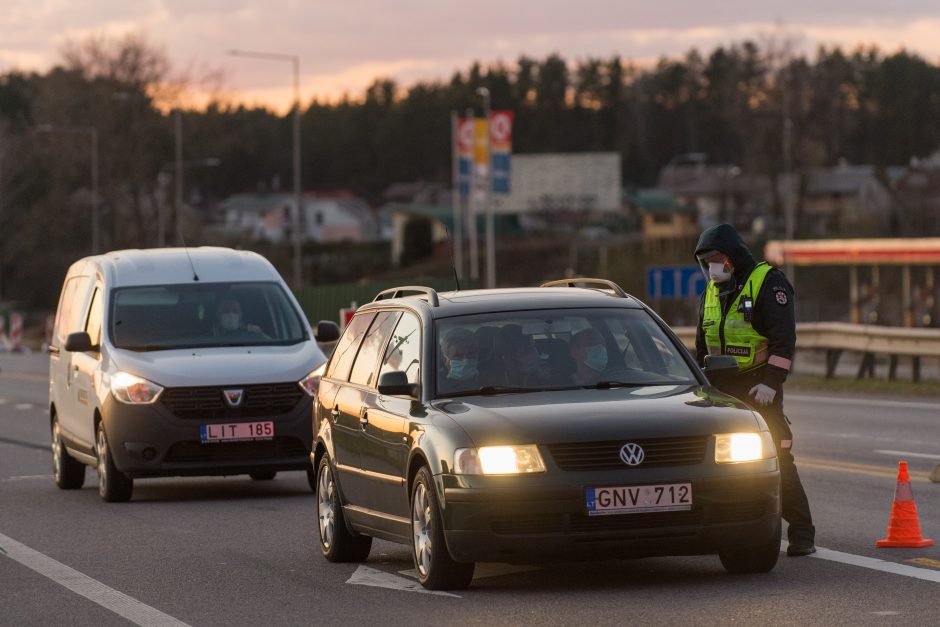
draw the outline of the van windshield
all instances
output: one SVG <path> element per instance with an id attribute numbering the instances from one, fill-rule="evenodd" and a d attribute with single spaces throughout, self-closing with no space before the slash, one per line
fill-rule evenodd
<path id="1" fill-rule="evenodd" d="M 147 351 L 203 347 L 285 345 L 295 344 L 308 339 L 307 331 L 298 313 L 281 286 L 273 282 L 239 282 L 235 283 L 200 283 L 118 288 L 113 291 L 110 310 L 109 337 L 116 348 L 140 351 Z"/>

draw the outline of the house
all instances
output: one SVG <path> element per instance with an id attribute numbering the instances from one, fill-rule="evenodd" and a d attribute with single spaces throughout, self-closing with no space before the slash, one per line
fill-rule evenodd
<path id="1" fill-rule="evenodd" d="M 678 201 L 672 192 L 656 188 L 646 188 L 623 194 L 625 203 L 638 214 L 643 237 L 644 253 L 649 254 L 669 254 L 676 256 L 693 249 L 701 230 L 699 226 L 696 207 L 690 203 Z"/>
<path id="2" fill-rule="evenodd" d="M 804 176 L 801 184 L 798 204 L 800 232 L 803 236 L 815 237 L 830 235 L 863 237 L 868 236 L 882 236 L 893 232 L 893 204 L 891 193 L 878 177 L 875 167 L 870 165 L 851 165 L 841 163 L 834 167 L 811 168 Z"/>
<path id="3" fill-rule="evenodd" d="M 381 237 L 378 219 L 365 201 L 345 192 L 306 193 L 302 196 L 301 231 L 303 240 L 323 243 L 344 241 L 361 242 L 378 241 Z M 275 243 L 290 241 L 295 202 L 294 194 L 280 193 L 247 193 L 230 196 L 222 204 L 222 221 L 220 228 L 225 236 L 256 241 L 265 240 Z"/>
<path id="4" fill-rule="evenodd" d="M 898 210 L 899 234 L 905 236 L 940 236 L 940 151 L 925 159 L 913 159 L 909 168 L 905 168 L 903 173 L 892 180 L 892 189 Z"/>

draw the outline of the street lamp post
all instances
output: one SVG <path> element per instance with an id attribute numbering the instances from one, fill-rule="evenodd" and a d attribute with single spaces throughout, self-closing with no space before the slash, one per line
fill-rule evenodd
<path id="1" fill-rule="evenodd" d="M 486 283 L 486 288 L 495 288 L 496 284 L 495 261 L 495 230 L 493 210 L 491 198 L 492 190 L 492 164 L 490 126 L 491 110 L 489 89 L 485 87 L 480 87 L 475 92 L 483 98 L 483 113 L 486 125 L 485 143 L 487 160 L 486 167 L 484 202 L 485 221 Z"/>
<path id="2" fill-rule="evenodd" d="M 39 132 L 51 133 L 81 134 L 90 136 L 91 142 L 91 171 L 92 193 L 92 254 L 97 254 L 100 250 L 99 219 L 99 178 L 98 149 L 98 132 L 95 127 L 77 126 L 64 126 L 48 124 L 41 124 L 36 127 Z"/>
<path id="3" fill-rule="evenodd" d="M 293 68 L 293 87 L 294 91 L 293 114 L 293 170 L 295 205 L 292 234 L 293 248 L 293 281 L 295 289 L 299 288 L 302 282 L 301 241 L 301 160 L 300 137 L 300 104 L 299 81 L 299 59 L 297 55 L 240 50 L 235 49 L 227 51 L 228 55 L 280 61 L 291 61 Z"/>
<path id="4" fill-rule="evenodd" d="M 213 157 L 200 159 L 183 161 L 178 151 L 176 161 L 165 163 L 159 170 L 158 179 L 161 189 L 166 183 L 164 176 L 168 170 L 173 170 L 176 209 L 173 217 L 172 226 L 176 232 L 176 239 L 179 246 L 184 244 L 182 232 L 177 223 L 179 211 L 182 206 L 183 190 L 183 173 L 185 168 L 192 166 L 215 167 L 221 164 L 221 159 Z M 163 248 L 166 244 L 166 229 L 164 211 L 165 202 L 161 199 L 158 208 L 158 246 Z"/>

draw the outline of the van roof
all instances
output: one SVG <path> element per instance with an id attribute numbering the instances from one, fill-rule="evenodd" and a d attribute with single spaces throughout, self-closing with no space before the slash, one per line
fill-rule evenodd
<path id="1" fill-rule="evenodd" d="M 68 274 L 93 274 L 98 270 L 110 287 L 188 283 L 194 281 L 194 270 L 200 282 L 208 283 L 238 281 L 281 281 L 281 277 L 272 265 L 263 257 L 253 252 L 217 247 L 134 249 L 114 251 L 83 259 L 74 264 Z"/>

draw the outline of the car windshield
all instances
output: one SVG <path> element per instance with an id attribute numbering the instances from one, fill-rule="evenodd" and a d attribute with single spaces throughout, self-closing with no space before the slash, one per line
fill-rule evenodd
<path id="1" fill-rule="evenodd" d="M 696 384 L 696 377 L 680 350 L 645 310 L 620 308 L 544 310 L 461 316 L 437 320 L 437 396 L 460 396 L 482 394 L 504 394 L 548 390 Z"/>
<path id="2" fill-rule="evenodd" d="M 119 288 L 112 294 L 109 333 L 114 347 L 138 351 L 147 351 L 204 347 L 276 345 L 294 344 L 307 340 L 307 331 L 298 313 L 281 286 L 273 282 L 240 282 L 236 283 L 195 283 Z"/>

